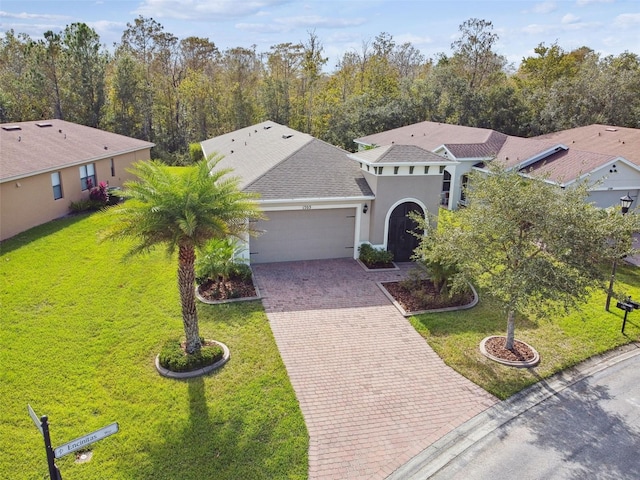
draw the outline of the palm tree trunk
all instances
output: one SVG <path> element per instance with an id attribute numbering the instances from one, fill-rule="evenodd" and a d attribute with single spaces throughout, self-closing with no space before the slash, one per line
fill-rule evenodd
<path id="1" fill-rule="evenodd" d="M 513 349 L 515 337 L 515 312 L 513 309 L 509 309 L 508 313 L 507 332 L 505 348 L 509 350 Z"/>
<path id="2" fill-rule="evenodd" d="M 201 348 L 195 297 L 195 271 L 194 267 L 195 257 L 195 248 L 191 245 L 181 244 L 179 247 L 179 257 L 178 280 L 182 311 L 183 324 L 186 337 L 186 353 L 191 354 L 199 352 Z"/>

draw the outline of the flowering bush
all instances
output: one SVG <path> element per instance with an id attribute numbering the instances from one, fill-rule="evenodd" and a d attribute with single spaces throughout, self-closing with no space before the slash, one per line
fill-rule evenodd
<path id="1" fill-rule="evenodd" d="M 97 187 L 93 187 L 90 179 L 88 181 L 88 186 L 90 190 L 89 196 L 92 201 L 106 205 L 109 197 L 108 192 L 108 186 L 106 182 L 100 181 Z"/>

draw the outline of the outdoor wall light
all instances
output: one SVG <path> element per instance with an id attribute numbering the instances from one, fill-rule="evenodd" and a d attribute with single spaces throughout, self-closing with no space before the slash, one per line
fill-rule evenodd
<path id="1" fill-rule="evenodd" d="M 633 199 L 628 194 L 623 197 L 620 198 L 621 210 L 624 215 L 628 212 L 631 205 L 633 203 Z"/>
<path id="2" fill-rule="evenodd" d="M 368 211 L 368 204 L 365 203 L 363 207 L 363 212 L 365 215 Z"/>

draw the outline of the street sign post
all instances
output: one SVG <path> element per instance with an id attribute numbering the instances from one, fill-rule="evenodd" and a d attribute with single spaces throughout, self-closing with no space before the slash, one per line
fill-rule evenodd
<path id="1" fill-rule="evenodd" d="M 50 478 L 50 480 L 62 480 L 62 477 L 55 463 L 55 455 L 51 443 L 49 432 L 48 417 L 45 415 L 39 419 L 32 408 L 28 403 L 28 412 L 38 429 L 41 433 L 44 441 Z"/>
<path id="2" fill-rule="evenodd" d="M 28 412 L 32 419 L 36 427 L 37 427 L 41 434 L 43 434 L 43 430 L 41 421 L 37 416 L 29 403 L 28 406 Z"/>
<path id="3" fill-rule="evenodd" d="M 105 438 L 119 431 L 119 426 L 117 422 L 113 423 L 93 432 L 73 440 L 54 449 L 52 448 L 49 431 L 48 419 L 46 415 L 39 418 L 28 403 L 28 412 L 35 425 L 43 436 L 46 451 L 50 477 L 50 480 L 63 480 L 58 468 L 55 464 L 55 459 L 60 458 L 68 454 L 84 448 L 89 445 Z"/>
<path id="4" fill-rule="evenodd" d="M 55 459 L 60 458 L 68 454 L 81 449 L 93 443 L 103 439 L 119 431 L 118 423 L 116 422 L 81 437 L 75 439 L 59 447 L 55 448 Z"/>

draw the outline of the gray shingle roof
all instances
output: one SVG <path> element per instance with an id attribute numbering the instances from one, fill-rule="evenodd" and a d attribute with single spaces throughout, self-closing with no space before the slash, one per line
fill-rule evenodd
<path id="1" fill-rule="evenodd" d="M 361 151 L 351 155 L 349 157 L 369 163 L 388 163 L 392 164 L 407 163 L 427 164 L 432 163 L 441 163 L 448 160 L 441 156 L 414 145 L 386 145 L 388 146 L 379 147 L 368 150 Z"/>
<path id="2" fill-rule="evenodd" d="M 358 198 L 374 196 L 358 165 L 347 158 L 347 152 L 314 138 L 310 143 L 306 145 L 247 186 L 245 190 L 260 193 L 262 200 L 287 199 L 324 198 Z"/>
<path id="3" fill-rule="evenodd" d="M 314 139 L 311 135 L 305 134 L 271 121 L 267 121 L 200 142 L 205 156 L 217 153 L 225 156 L 218 165 L 222 168 L 233 167 L 233 173 L 241 178 L 241 188 L 245 187 Z"/>
<path id="4" fill-rule="evenodd" d="M 259 193 L 262 200 L 279 200 L 321 198 L 353 198 L 374 197 L 371 190 L 357 164 L 347 157 L 348 152 L 308 135 L 271 121 L 261 123 L 201 142 L 205 156 L 217 151 L 225 156 L 218 165 L 222 168 L 233 168 L 233 174 L 241 178 L 241 188 L 247 191 Z"/>
<path id="5" fill-rule="evenodd" d="M 63 168 L 92 162 L 135 151 L 149 149 L 155 145 L 152 143 L 61 120 L 48 120 L 0 124 L 0 182 L 18 179 Z"/>

